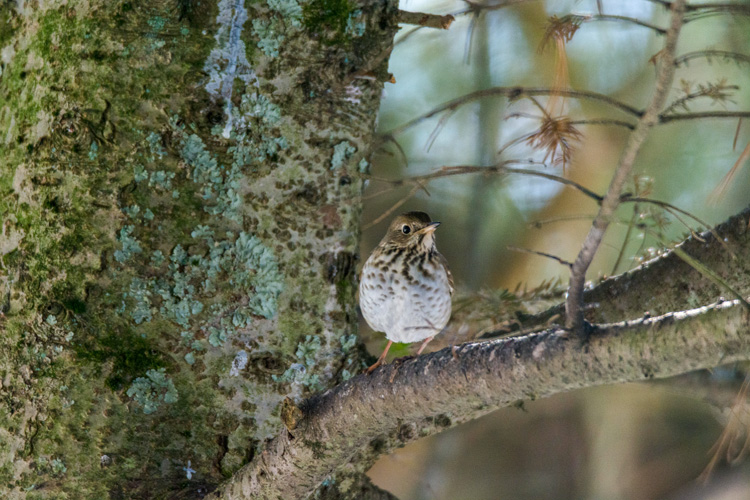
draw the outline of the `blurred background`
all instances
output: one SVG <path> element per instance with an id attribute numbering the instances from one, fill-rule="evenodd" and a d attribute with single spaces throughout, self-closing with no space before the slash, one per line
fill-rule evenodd
<path id="1" fill-rule="evenodd" d="M 668 27 L 668 14 L 659 3 L 645 0 L 576 0 L 465 2 L 442 0 L 403 0 L 401 9 L 456 16 L 449 31 L 403 26 L 389 63 L 397 84 L 387 84 L 378 122 L 384 141 L 374 153 L 364 212 L 361 263 L 380 240 L 393 214 L 420 209 L 443 223 L 438 231 L 438 247 L 448 260 L 460 292 L 537 287 L 558 279 L 567 284 L 568 270 L 553 260 L 507 249 L 509 245 L 550 253 L 569 261 L 574 260 L 598 207 L 592 199 L 560 183 L 536 177 L 478 172 L 432 179 L 422 185 L 387 182 L 431 174 L 447 166 L 487 166 L 503 161 L 519 161 L 515 166 L 566 177 L 602 195 L 606 191 L 629 129 L 602 120 L 636 123 L 633 117 L 599 101 L 566 99 L 551 103 L 545 96 L 511 102 L 501 95 L 474 99 L 406 127 L 413 120 L 454 99 L 492 87 L 563 87 L 600 93 L 642 110 L 653 92 L 656 68 L 648 61 L 663 47 L 663 36 L 652 27 Z M 682 394 L 669 384 L 641 384 L 584 390 L 526 404 L 525 409 L 503 409 L 470 424 L 413 444 L 378 462 L 369 473 L 376 483 L 403 499 L 750 499 L 750 467 L 743 461 L 731 466 L 721 459 L 708 481 L 698 481 L 726 424 L 719 407 Z M 750 200 L 750 166 L 739 167 L 727 183 L 727 176 L 750 140 L 750 124 L 733 119 L 680 120 L 656 127 L 640 152 L 627 191 L 673 204 L 712 225 L 745 208 Z M 750 55 L 750 16 L 719 14 L 692 19 L 683 27 L 677 53 L 686 59 L 679 65 L 670 97 L 674 113 L 750 110 L 750 64 L 720 55 L 723 51 Z M 657 254 L 659 249 L 688 235 L 688 227 L 657 206 L 631 203 L 622 205 L 589 272 L 589 279 L 618 274 Z M 520 139 L 540 128 L 541 108 L 554 115 L 562 113 L 578 123 L 580 138 L 571 140 L 572 152 L 565 161 Z M 576 32 L 564 47 L 552 40 L 543 44 L 552 16 L 564 21 L 569 14 L 578 15 Z M 368 346 L 376 356 L 386 343 L 382 334 L 371 336 Z M 469 340 L 477 332 L 464 331 L 449 342 Z M 429 345 L 434 350 L 447 343 L 446 339 Z M 407 346 L 395 350 L 395 356 L 409 352 Z M 683 217 L 694 230 L 702 225 Z M 625 21 L 618 16 L 638 19 L 642 24 Z"/>

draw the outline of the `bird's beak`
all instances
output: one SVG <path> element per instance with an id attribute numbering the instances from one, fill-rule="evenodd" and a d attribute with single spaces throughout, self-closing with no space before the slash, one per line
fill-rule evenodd
<path id="1" fill-rule="evenodd" d="M 441 223 L 439 222 L 433 222 L 418 231 L 419 234 L 430 234 L 434 232 Z"/>

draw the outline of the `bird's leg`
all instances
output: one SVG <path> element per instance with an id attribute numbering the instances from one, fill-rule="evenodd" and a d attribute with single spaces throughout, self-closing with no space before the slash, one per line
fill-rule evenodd
<path id="1" fill-rule="evenodd" d="M 369 374 L 373 371 L 384 362 L 386 355 L 393 342 L 389 340 L 383 352 L 375 363 L 369 367 L 366 371 L 367 374 Z"/>
<path id="2" fill-rule="evenodd" d="M 435 336 L 431 336 L 431 337 L 426 338 L 421 345 L 416 355 L 419 356 L 426 346 L 434 337 Z"/>

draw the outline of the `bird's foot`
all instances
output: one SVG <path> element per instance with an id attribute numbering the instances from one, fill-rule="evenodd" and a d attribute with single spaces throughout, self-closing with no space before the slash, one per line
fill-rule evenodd
<path id="1" fill-rule="evenodd" d="M 366 373 L 367 375 L 371 374 L 374 370 L 383 364 L 383 359 L 378 359 L 376 362 L 366 369 Z"/>
<path id="2" fill-rule="evenodd" d="M 416 356 L 414 355 L 407 355 L 393 360 L 393 363 L 399 365 L 409 360 L 416 358 Z"/>
<path id="3" fill-rule="evenodd" d="M 387 353 L 391 346 L 393 342 L 389 341 L 386 346 L 383 352 L 380 356 L 377 361 L 366 370 L 366 374 L 370 374 L 379 366 L 384 363 Z"/>

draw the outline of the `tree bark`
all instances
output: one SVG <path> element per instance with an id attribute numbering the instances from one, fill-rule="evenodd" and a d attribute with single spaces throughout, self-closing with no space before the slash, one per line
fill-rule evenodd
<path id="1" fill-rule="evenodd" d="M 200 495 L 249 461 L 280 428 L 279 404 L 287 395 L 296 398 L 336 385 L 361 370 L 363 350 L 356 337 L 355 274 L 363 178 L 398 13 L 393 2 L 273 2 L 162 0 L 154 2 L 74 1 L 0 5 L 2 72 L 0 79 L 0 127 L 2 239 L 0 369 L 0 496 L 44 495 L 83 498 L 147 498 Z"/>

